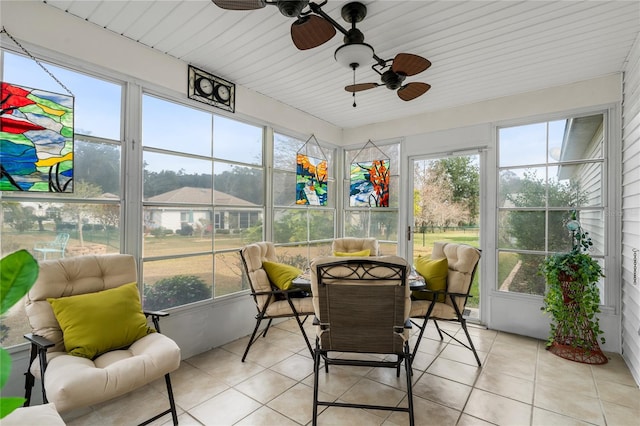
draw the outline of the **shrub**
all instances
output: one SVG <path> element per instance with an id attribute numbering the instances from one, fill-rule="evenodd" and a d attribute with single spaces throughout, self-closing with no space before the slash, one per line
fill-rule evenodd
<path id="1" fill-rule="evenodd" d="M 158 281 L 153 285 L 145 285 L 144 290 L 144 308 L 148 310 L 160 310 L 187 304 L 207 299 L 211 297 L 211 290 L 202 279 L 193 275 L 176 275 L 176 276 L 165 278 Z"/>
<path id="2" fill-rule="evenodd" d="M 151 234 L 155 237 L 157 238 L 161 238 L 169 234 L 172 234 L 173 232 L 172 230 L 162 227 L 158 227 L 151 230 Z"/>

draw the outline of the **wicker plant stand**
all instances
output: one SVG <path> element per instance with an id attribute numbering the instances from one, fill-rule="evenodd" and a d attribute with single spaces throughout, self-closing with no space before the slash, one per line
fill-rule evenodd
<path id="1" fill-rule="evenodd" d="M 589 325 L 589 321 L 585 312 L 581 311 L 578 303 L 574 300 L 574 296 L 569 290 L 570 286 L 570 282 L 562 282 L 562 287 L 564 302 L 567 307 L 573 314 L 565 321 L 571 322 L 570 327 L 566 327 L 561 323 L 557 324 L 554 339 L 552 343 L 547 349 L 552 353 L 563 358 L 574 361 L 589 364 L 604 364 L 608 362 L 606 355 L 601 351 L 596 337 L 593 331 Z M 567 334 L 563 331 L 568 329 L 579 330 L 576 335 Z"/>

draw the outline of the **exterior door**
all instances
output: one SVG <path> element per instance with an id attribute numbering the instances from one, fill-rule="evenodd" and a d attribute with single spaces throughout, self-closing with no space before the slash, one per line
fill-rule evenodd
<path id="1" fill-rule="evenodd" d="M 443 241 L 468 244 L 480 249 L 480 156 L 477 152 L 473 154 L 466 154 L 426 157 L 418 157 L 410 159 L 410 167 L 413 178 L 412 182 L 413 208 L 409 209 L 407 254 L 409 259 L 414 259 L 419 256 L 430 256 L 434 241 Z M 467 306 L 471 311 L 470 320 L 480 320 L 480 275 L 479 270 L 475 276 Z"/>

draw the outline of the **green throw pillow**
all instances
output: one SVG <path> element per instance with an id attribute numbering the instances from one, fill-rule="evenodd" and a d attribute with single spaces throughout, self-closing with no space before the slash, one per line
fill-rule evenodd
<path id="1" fill-rule="evenodd" d="M 91 359 L 111 350 L 126 348 L 139 339 L 156 331 L 147 325 L 147 321 L 142 309 L 137 284 L 133 282 L 119 287 L 98 292 L 58 298 L 48 298 L 63 333 L 65 349 L 69 354 Z"/>
<path id="2" fill-rule="evenodd" d="M 273 262 L 265 261 L 261 265 L 266 272 L 268 277 L 272 284 L 282 290 L 288 290 L 295 286 L 292 285 L 292 280 L 302 274 L 302 270 L 290 265 Z"/>
<path id="3" fill-rule="evenodd" d="M 415 260 L 415 269 L 425 280 L 427 289 L 434 291 L 445 291 L 447 287 L 448 266 L 448 262 L 446 258 L 436 259 L 432 259 L 420 256 Z M 434 294 L 422 291 L 413 291 L 412 294 L 416 299 L 420 299 L 433 300 L 433 295 Z M 445 294 L 438 295 L 438 302 L 445 302 Z"/>
<path id="4" fill-rule="evenodd" d="M 370 249 L 366 249 L 364 250 L 353 252 L 334 252 L 333 255 L 339 257 L 366 257 L 370 255 Z"/>

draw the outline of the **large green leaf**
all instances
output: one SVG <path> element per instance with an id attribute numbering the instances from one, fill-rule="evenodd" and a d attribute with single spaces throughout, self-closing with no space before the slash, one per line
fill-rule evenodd
<path id="1" fill-rule="evenodd" d="M 28 251 L 24 250 L 19 250 L 4 257 L 0 262 L 0 315 L 5 313 L 27 293 L 32 286 L 38 276 L 39 268 L 38 263 Z"/>
<path id="2" fill-rule="evenodd" d="M 4 387 L 5 384 L 10 374 L 11 368 L 11 360 L 10 356 L 6 350 L 0 347 L 0 388 Z"/>
<path id="3" fill-rule="evenodd" d="M 22 406 L 27 399 L 20 397 L 4 397 L 0 399 L 0 418 L 3 418 L 10 413 L 16 409 Z"/>
<path id="4" fill-rule="evenodd" d="M 23 405 L 26 400 L 20 397 L 4 397 L 0 399 L 0 418 L 2 418 L 17 408 Z M 6 350 L 0 348 L 0 388 L 3 388 L 10 374 L 11 368 L 11 360 L 10 356 Z"/>

